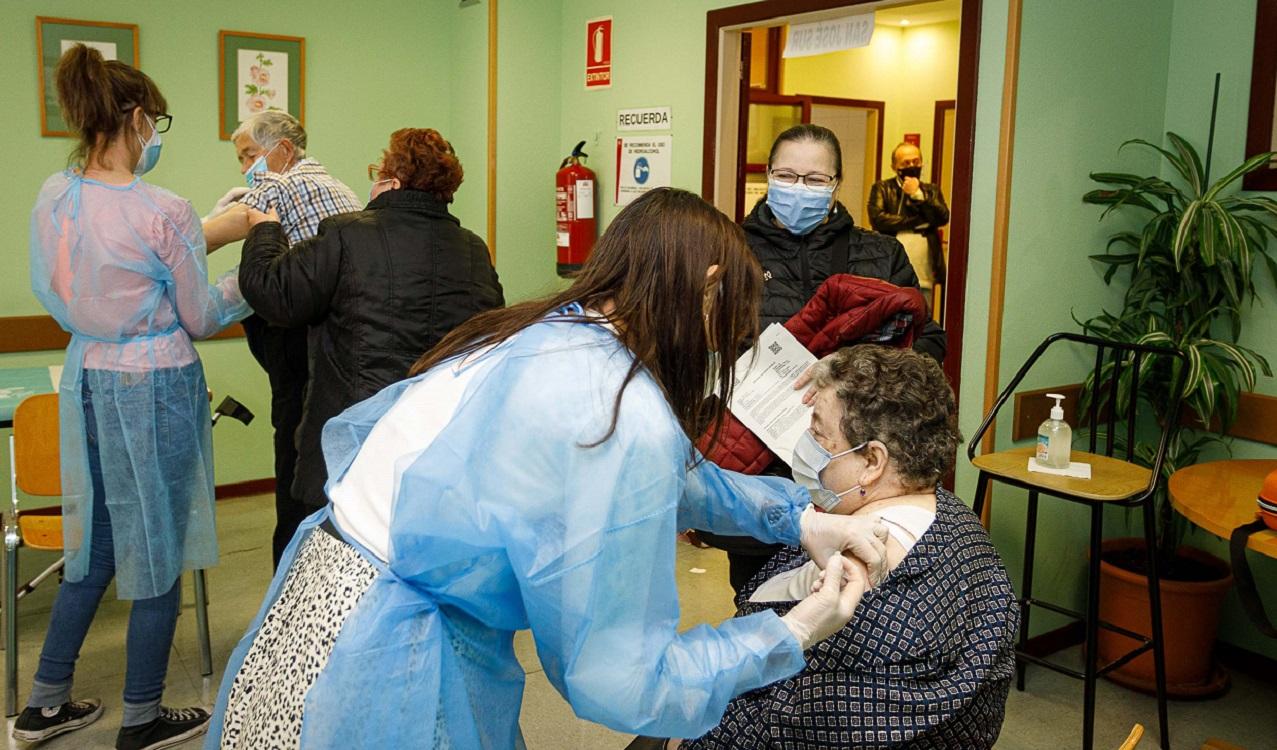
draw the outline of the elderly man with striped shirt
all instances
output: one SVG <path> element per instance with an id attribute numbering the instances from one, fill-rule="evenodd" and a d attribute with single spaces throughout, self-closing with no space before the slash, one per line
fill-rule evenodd
<path id="1" fill-rule="evenodd" d="M 248 187 L 235 187 L 224 196 L 203 223 L 209 251 L 247 237 L 249 208 L 264 212 L 275 209 L 287 237 L 291 244 L 316 236 L 320 222 L 330 216 L 361 210 L 365 204 L 343 183 L 330 175 L 318 161 L 306 155 L 307 136 L 298 119 L 282 111 L 265 111 L 245 120 L 231 136 Z M 293 496 L 292 486 L 297 455 L 294 436 L 301 417 L 308 380 L 307 327 L 288 329 L 274 327 L 255 314 L 243 322 L 250 350 L 268 375 L 272 394 L 271 417 L 274 434 L 277 524 L 273 536 L 273 559 L 276 565 L 300 522 L 308 515 L 309 508 Z"/>

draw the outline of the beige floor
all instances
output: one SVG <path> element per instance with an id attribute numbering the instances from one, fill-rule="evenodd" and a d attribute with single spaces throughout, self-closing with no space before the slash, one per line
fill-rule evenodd
<path id="1" fill-rule="evenodd" d="M 258 607 L 270 573 L 269 537 L 273 523 L 273 503 L 265 497 L 222 501 L 218 507 L 223 561 L 209 575 L 214 666 L 222 664 Z M 1277 750 L 1277 677 L 1266 683 L 1235 675 L 1233 689 L 1222 699 L 1205 702 L 1175 702 L 1171 708 L 1171 732 L 1177 748 L 1198 748 L 1207 737 L 1223 737 L 1249 750 Z M 47 742 L 41 747 L 53 750 L 112 748 L 118 723 L 124 665 L 123 652 L 128 609 L 109 592 L 83 650 L 77 676 L 77 696 L 101 696 L 108 709 L 95 726 Z M 1080 683 L 1041 669 L 1031 671 L 1027 692 L 1011 694 L 998 750 L 1050 750 L 1080 746 Z M 515 645 L 528 674 L 521 723 L 529 748 L 623 748 L 631 738 L 575 718 L 544 676 L 527 633 L 521 633 Z M 725 558 L 720 552 L 679 546 L 678 562 L 684 626 L 719 621 L 732 613 Z M 176 706 L 212 703 L 221 669 L 210 678 L 201 678 L 189 578 L 171 661 L 165 703 Z M 1151 699 L 1103 682 L 1100 691 L 1095 748 L 1116 748 L 1136 721 L 1152 729 L 1156 723 L 1155 705 Z M 53 585 L 47 585 L 23 601 L 19 613 L 19 698 L 27 695 L 52 600 Z M 29 577 L 56 556 L 24 550 L 22 569 Z M 1155 731 L 1150 731 L 1141 748 L 1156 748 Z M 9 747 L 25 746 L 9 739 Z"/>

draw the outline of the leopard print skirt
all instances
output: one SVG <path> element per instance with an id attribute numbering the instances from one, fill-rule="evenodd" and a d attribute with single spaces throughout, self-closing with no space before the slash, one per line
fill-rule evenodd
<path id="1" fill-rule="evenodd" d="M 352 547 L 318 526 L 302 544 L 275 601 L 271 606 L 230 687 L 220 747 L 224 750 L 288 750 L 299 748 L 305 697 L 324 668 L 345 620 L 376 577 L 377 569 Z"/>

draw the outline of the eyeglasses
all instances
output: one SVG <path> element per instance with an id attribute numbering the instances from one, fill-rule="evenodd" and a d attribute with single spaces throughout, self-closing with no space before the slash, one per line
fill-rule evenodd
<path id="1" fill-rule="evenodd" d="M 154 121 L 154 127 L 157 133 L 166 133 L 170 129 L 173 117 L 168 114 L 160 114 L 155 116 Z"/>
<path id="2" fill-rule="evenodd" d="M 837 181 L 836 177 L 826 174 L 815 172 L 801 175 L 790 170 L 784 169 L 773 169 L 768 173 L 770 180 L 780 185 L 787 186 L 795 185 L 801 180 L 804 185 L 810 188 L 827 188 L 833 186 Z"/>
<path id="3" fill-rule="evenodd" d="M 368 177 L 370 181 L 375 182 L 382 180 L 380 176 L 382 169 L 382 164 L 368 164 L 367 171 Z"/>

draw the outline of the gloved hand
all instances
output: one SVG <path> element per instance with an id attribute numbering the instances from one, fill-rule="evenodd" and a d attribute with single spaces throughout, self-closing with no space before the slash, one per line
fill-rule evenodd
<path id="1" fill-rule="evenodd" d="M 852 617 L 868 585 L 860 566 L 837 555 L 832 555 L 824 569 L 822 581 L 819 590 L 803 599 L 781 618 L 805 651 L 844 627 Z"/>
<path id="2" fill-rule="evenodd" d="M 847 552 L 864 563 L 868 569 L 870 585 L 876 586 L 886 577 L 887 571 L 886 549 L 887 527 L 877 518 L 851 516 L 816 512 L 813 506 L 808 506 L 800 516 L 800 543 L 814 562 L 823 569 L 832 558 L 842 552 Z"/>
<path id="3" fill-rule="evenodd" d="M 203 221 L 207 221 L 222 214 L 234 203 L 249 192 L 250 188 L 242 186 L 238 186 L 230 189 L 216 202 L 215 206 L 207 215 L 203 217 Z"/>

